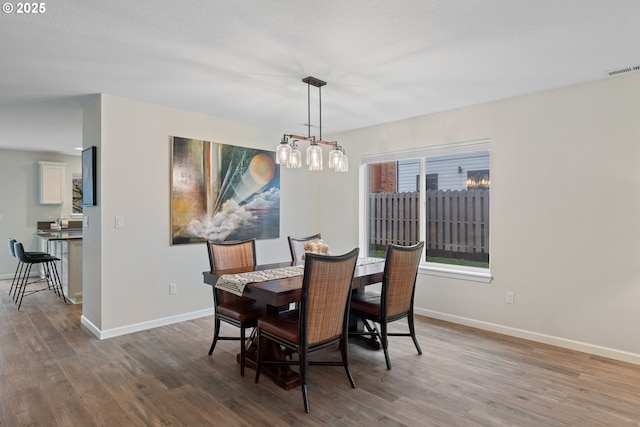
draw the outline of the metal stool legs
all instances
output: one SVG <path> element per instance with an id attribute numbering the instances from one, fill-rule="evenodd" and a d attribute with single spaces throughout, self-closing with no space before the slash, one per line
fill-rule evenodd
<path id="1" fill-rule="evenodd" d="M 61 282 L 55 262 L 61 260 L 48 254 L 40 256 L 30 256 L 24 252 L 24 248 L 20 242 L 16 242 L 14 247 L 16 256 L 21 264 L 21 273 L 17 274 L 17 279 L 13 292 L 13 298 L 19 310 L 25 295 L 29 295 L 44 290 L 54 290 L 52 291 L 67 304 L 66 298 L 63 291 Z M 45 279 L 47 282 L 47 287 L 27 292 L 27 286 L 36 283 L 41 282 L 41 280 L 29 281 L 31 270 L 34 264 L 42 264 L 45 274 Z"/>

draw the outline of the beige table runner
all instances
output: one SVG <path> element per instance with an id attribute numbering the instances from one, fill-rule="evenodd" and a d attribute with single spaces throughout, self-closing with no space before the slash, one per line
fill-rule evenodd
<path id="1" fill-rule="evenodd" d="M 215 288 L 223 290 L 239 296 L 241 296 L 245 287 L 248 283 L 259 282 L 304 275 L 304 266 L 302 265 L 293 266 L 273 269 L 234 274 L 226 274 L 219 277 L 216 283 Z"/>
<path id="2" fill-rule="evenodd" d="M 358 266 L 360 266 L 368 264 L 376 263 L 380 262 L 384 262 L 386 260 L 383 258 L 358 258 L 357 265 Z"/>
<path id="3" fill-rule="evenodd" d="M 226 274 L 219 277 L 216 283 L 215 288 L 223 290 L 242 297 L 245 286 L 249 283 L 260 282 L 304 275 L 304 265 L 291 266 L 267 270 L 253 271 L 244 273 L 232 274 Z M 359 258 L 356 265 L 362 265 L 380 262 L 384 262 L 384 259 L 376 258 Z"/>

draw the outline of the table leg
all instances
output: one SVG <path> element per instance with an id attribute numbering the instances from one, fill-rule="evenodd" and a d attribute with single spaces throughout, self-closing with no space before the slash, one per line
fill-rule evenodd
<path id="1" fill-rule="evenodd" d="M 287 365 L 263 365 L 262 370 L 262 374 L 266 375 L 272 379 L 276 384 L 285 390 L 292 389 L 300 384 L 300 378 L 298 373 L 294 371 Z M 267 342 L 266 357 L 270 360 L 285 359 L 285 355 L 280 346 L 272 342 Z M 246 356 L 245 366 L 255 369 L 257 357 L 257 343 L 252 343 L 247 351 Z M 240 361 L 240 353 L 237 356 L 238 364 Z"/>
<path id="2" fill-rule="evenodd" d="M 285 390 L 292 389 L 300 384 L 300 378 L 298 373 L 292 370 L 290 365 L 263 365 L 261 372 L 269 377 L 279 386 Z M 245 367 L 250 367 L 255 369 L 256 365 L 258 346 L 257 331 L 255 328 L 248 341 L 248 346 L 245 351 L 246 356 Z M 286 360 L 286 355 L 282 348 L 277 344 L 271 341 L 267 341 L 265 359 L 270 360 Z M 240 363 L 241 355 L 237 354 L 237 362 Z"/>
<path id="3" fill-rule="evenodd" d="M 375 350 L 379 350 L 382 348 L 381 344 L 375 336 L 359 335 L 349 335 L 349 340 L 356 343 L 368 348 Z M 349 324 L 348 328 L 349 332 L 356 332 L 360 333 L 365 331 L 365 327 L 363 322 L 356 317 L 349 315 Z M 354 289 L 353 292 L 354 293 L 364 292 L 364 289 Z"/>
<path id="4" fill-rule="evenodd" d="M 359 335 L 349 335 L 349 341 L 356 343 L 370 349 L 375 350 L 379 350 L 382 348 L 381 344 L 375 336 Z M 364 332 L 365 328 L 363 322 L 354 316 L 350 316 L 349 321 L 349 332 Z"/>

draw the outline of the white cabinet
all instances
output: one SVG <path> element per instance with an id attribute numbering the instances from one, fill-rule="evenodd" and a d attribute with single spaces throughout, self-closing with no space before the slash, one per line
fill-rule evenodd
<path id="1" fill-rule="evenodd" d="M 65 181 L 66 177 L 65 168 L 65 163 L 50 162 L 44 161 L 39 161 L 40 195 L 40 204 L 62 204 L 65 194 Z"/>

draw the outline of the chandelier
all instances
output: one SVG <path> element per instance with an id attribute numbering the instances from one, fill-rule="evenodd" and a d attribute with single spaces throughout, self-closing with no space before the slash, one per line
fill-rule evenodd
<path id="1" fill-rule="evenodd" d="M 304 136 L 292 134 L 284 134 L 282 139 L 276 149 L 276 163 L 285 165 L 289 168 L 300 168 L 302 164 L 301 152 L 297 144 L 298 141 L 306 142 L 310 144 L 306 151 L 306 163 L 310 171 L 318 171 L 323 170 L 322 150 L 321 145 L 332 147 L 328 160 L 328 167 L 337 172 L 348 172 L 348 159 L 343 148 L 335 141 L 330 142 L 322 140 L 321 96 L 321 87 L 328 83 L 310 76 L 301 80 L 308 85 L 308 136 Z M 311 136 L 310 103 L 310 86 L 318 87 L 319 97 L 319 137 Z"/>

